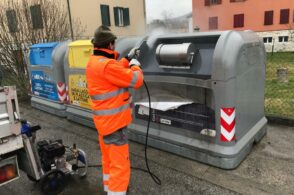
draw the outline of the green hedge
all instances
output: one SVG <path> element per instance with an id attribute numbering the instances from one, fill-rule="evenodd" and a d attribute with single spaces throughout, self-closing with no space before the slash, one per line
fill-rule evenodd
<path id="1" fill-rule="evenodd" d="M 284 117 L 294 119 L 294 52 L 289 53 L 268 53 L 267 58 L 266 75 L 266 79 L 265 110 L 267 115 L 275 116 L 280 117 Z M 277 76 L 277 68 L 288 68 L 288 82 L 284 83 L 278 81 Z"/>

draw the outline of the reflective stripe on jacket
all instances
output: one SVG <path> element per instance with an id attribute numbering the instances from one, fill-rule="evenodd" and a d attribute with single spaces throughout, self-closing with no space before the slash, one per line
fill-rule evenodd
<path id="1" fill-rule="evenodd" d="M 96 127 L 100 135 L 107 135 L 112 133 L 115 131 L 128 125 L 131 121 L 130 95 L 127 88 L 139 88 L 143 83 L 143 74 L 141 69 L 137 66 L 133 66 L 129 69 L 129 63 L 127 59 L 123 58 L 119 61 L 105 57 L 110 55 L 113 51 L 99 48 L 100 54 L 106 53 L 106 55 L 91 55 L 86 69 L 87 85 L 89 94 L 92 100 L 93 119 Z"/>

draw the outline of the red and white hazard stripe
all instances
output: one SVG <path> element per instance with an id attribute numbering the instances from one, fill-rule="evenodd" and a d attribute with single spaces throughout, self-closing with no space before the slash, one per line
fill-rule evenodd
<path id="1" fill-rule="evenodd" d="M 236 123 L 235 114 L 235 108 L 221 108 L 221 122 L 220 120 L 221 126 L 221 141 L 225 142 L 229 142 L 234 141 L 236 137 L 235 134 L 235 127 Z"/>
<path id="2" fill-rule="evenodd" d="M 67 96 L 66 87 L 65 83 L 59 82 L 57 84 L 58 93 L 58 97 L 60 102 L 64 102 L 66 100 Z"/>

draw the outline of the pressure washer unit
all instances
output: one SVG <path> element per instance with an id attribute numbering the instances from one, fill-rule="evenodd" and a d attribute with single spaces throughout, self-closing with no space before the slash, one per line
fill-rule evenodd
<path id="1" fill-rule="evenodd" d="M 19 155 L 20 159 L 19 164 L 21 169 L 22 169 L 26 172 L 29 179 L 33 181 L 40 181 L 41 185 L 40 184 L 41 189 L 44 194 L 55 194 L 63 190 L 65 182 L 65 176 L 68 175 L 78 174 L 82 178 L 86 176 L 87 172 L 88 163 L 87 162 L 86 154 L 82 149 L 77 148 L 74 143 L 72 147 L 66 146 L 63 144 L 62 140 L 41 140 L 36 142 L 36 132 L 41 128 L 39 125 L 33 126 L 25 120 L 21 121 L 22 126 L 21 131 L 23 138 L 24 146 L 24 150 L 21 151 Z"/>

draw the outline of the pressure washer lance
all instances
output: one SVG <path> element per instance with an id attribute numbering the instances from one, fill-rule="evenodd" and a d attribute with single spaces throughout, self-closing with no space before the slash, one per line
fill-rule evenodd
<path id="1" fill-rule="evenodd" d="M 147 170 L 137 167 L 131 167 L 131 169 L 136 170 L 137 170 L 148 173 L 151 177 L 154 182 L 159 185 L 161 185 L 161 181 L 155 174 L 151 172 L 148 161 L 148 157 L 147 152 L 148 147 L 149 129 L 152 115 L 151 117 L 151 112 L 152 114 L 151 105 L 151 98 L 148 87 L 144 79 L 143 81 L 147 94 L 148 98 L 149 110 L 149 114 L 147 126 L 146 133 L 144 148 L 144 157 Z M 102 165 L 88 165 L 88 167 L 102 167 Z M 138 49 L 136 52 L 136 57 L 138 57 L 140 52 Z M 78 167 L 81 168 L 85 168 L 83 167 Z"/>

